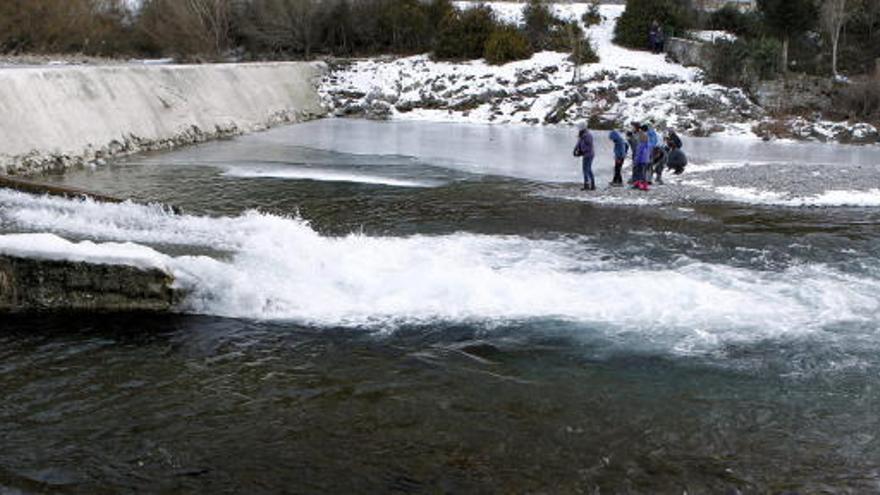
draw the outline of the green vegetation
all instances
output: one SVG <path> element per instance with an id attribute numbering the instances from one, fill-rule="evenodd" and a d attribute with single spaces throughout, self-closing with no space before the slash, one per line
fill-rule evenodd
<path id="1" fill-rule="evenodd" d="M 762 20 L 758 12 L 742 12 L 737 8 L 732 5 L 727 5 L 709 15 L 706 28 L 712 30 L 726 31 L 734 34 L 740 37 L 759 37 L 762 33 Z"/>
<path id="2" fill-rule="evenodd" d="M 484 57 L 488 63 L 498 65 L 517 60 L 529 58 L 532 54 L 532 49 L 526 36 L 519 30 L 509 26 L 496 29 L 490 36 L 485 46 Z"/>
<path id="3" fill-rule="evenodd" d="M 494 31 L 500 28 L 500 24 L 496 20 L 490 7 L 482 5 L 473 8 L 458 12 L 446 18 L 441 27 L 439 36 L 433 51 L 435 58 L 446 60 L 453 60 L 476 59 L 482 57 L 486 48 L 486 44 Z"/>
<path id="4" fill-rule="evenodd" d="M 718 41 L 713 44 L 710 61 L 710 66 L 707 75 L 710 81 L 725 85 L 749 88 L 759 81 L 774 78 L 779 71 L 781 44 L 773 38 L 749 39 L 742 38 L 735 41 Z"/>
<path id="5" fill-rule="evenodd" d="M 602 20 L 602 17 L 599 10 L 599 4 L 595 2 L 591 3 L 587 11 L 583 14 L 581 19 L 585 26 L 589 26 L 588 27 L 600 24 Z"/>
<path id="6" fill-rule="evenodd" d="M 585 61 L 595 58 L 579 26 L 567 23 L 555 17 L 543 0 L 531 0 L 526 8 L 526 25 L 522 29 L 499 22 L 489 7 L 482 4 L 459 12 L 449 0 L 143 0 L 139 9 L 132 10 L 127 0 L 2 0 L 0 4 L 0 53 L 79 53 L 88 55 L 149 57 L 168 56 L 181 61 L 304 59 L 320 56 L 368 56 L 378 54 L 400 54 L 432 53 L 435 58 L 445 60 L 468 60 L 486 56 L 492 64 L 527 58 L 537 50 L 576 51 L 587 54 Z"/>
<path id="7" fill-rule="evenodd" d="M 628 0 L 626 9 L 620 18 L 615 28 L 614 37 L 615 43 L 634 49 L 649 49 L 648 33 L 653 22 L 658 21 L 667 37 L 681 34 L 694 26 L 694 17 L 692 8 L 689 0 Z"/>

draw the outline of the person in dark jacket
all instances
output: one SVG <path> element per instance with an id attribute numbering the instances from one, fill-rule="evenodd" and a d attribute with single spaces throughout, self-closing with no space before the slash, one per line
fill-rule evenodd
<path id="1" fill-rule="evenodd" d="M 654 20 L 651 25 L 649 29 L 648 39 L 649 43 L 650 50 L 654 53 L 658 53 L 658 44 L 660 33 L 660 26 L 658 21 Z"/>
<path id="2" fill-rule="evenodd" d="M 631 130 L 626 133 L 626 140 L 629 145 L 632 156 L 631 161 L 631 175 L 628 184 L 633 184 L 636 171 L 636 154 L 638 149 L 639 143 L 638 137 L 640 132 L 641 124 L 637 122 L 631 122 Z"/>
<path id="3" fill-rule="evenodd" d="M 582 167 L 584 178 L 584 185 L 583 190 L 595 190 L 595 178 L 592 171 L 592 165 L 595 155 L 593 137 L 589 130 L 584 126 L 579 132 L 579 138 L 574 150 L 574 155 L 582 158 Z"/>
<path id="4" fill-rule="evenodd" d="M 670 147 L 671 148 L 673 144 L 676 148 L 681 149 L 683 148 L 683 144 L 680 138 L 674 130 L 669 130 L 666 140 Z"/>
<path id="5" fill-rule="evenodd" d="M 668 155 L 667 166 L 669 169 L 673 170 L 675 175 L 681 175 L 688 163 L 685 153 L 679 147 L 672 146 Z"/>
<path id="6" fill-rule="evenodd" d="M 612 186 L 619 187 L 623 185 L 622 172 L 621 174 L 622 168 L 628 152 L 629 146 L 627 143 L 618 131 L 610 131 L 609 138 L 614 144 L 614 177 L 611 183 Z"/>
<path id="7" fill-rule="evenodd" d="M 655 52 L 659 54 L 665 52 L 666 35 L 661 25 L 657 30 L 656 39 L 656 48 Z"/>
<path id="8" fill-rule="evenodd" d="M 668 154 L 667 150 L 665 146 L 658 146 L 653 148 L 651 168 L 648 179 L 649 185 L 650 183 L 661 185 L 663 184 L 662 178 L 662 174 L 666 166 L 667 166 Z"/>

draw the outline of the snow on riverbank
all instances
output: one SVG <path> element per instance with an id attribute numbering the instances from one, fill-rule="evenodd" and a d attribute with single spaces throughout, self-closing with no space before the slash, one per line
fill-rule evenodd
<path id="1" fill-rule="evenodd" d="M 564 53 L 540 52 L 530 59 L 493 67 L 482 61 L 460 63 L 434 62 L 426 55 L 392 59 L 366 59 L 336 68 L 325 77 L 320 91 L 326 105 L 337 115 L 362 115 L 377 118 L 484 123 L 565 124 L 587 121 L 594 127 L 619 127 L 634 119 L 650 120 L 661 127 L 671 127 L 692 135 L 750 133 L 751 126 L 764 114 L 741 91 L 703 82 L 701 71 L 668 62 L 664 56 L 623 48 L 612 43 L 614 25 L 625 7 L 618 5 L 602 5 L 603 23 L 586 30 L 600 58 L 600 63 L 581 66 L 579 80 L 573 84 L 575 68 Z M 508 22 L 522 23 L 522 3 L 488 2 L 500 18 Z M 557 4 L 552 6 L 559 17 L 580 19 L 588 4 Z M 459 8 L 467 8 L 468 2 L 458 2 Z"/>

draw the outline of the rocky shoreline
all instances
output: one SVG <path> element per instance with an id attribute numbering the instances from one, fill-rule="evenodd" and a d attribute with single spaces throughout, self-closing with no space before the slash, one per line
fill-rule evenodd
<path id="1" fill-rule="evenodd" d="M 480 63 L 444 64 L 433 62 L 426 56 L 368 60 L 340 60 L 331 62 L 320 89 L 324 105 L 333 116 L 386 120 L 425 120 L 503 124 L 548 125 L 573 125 L 583 122 L 598 130 L 621 129 L 636 116 L 645 116 L 660 128 L 672 128 L 684 135 L 698 137 L 717 135 L 751 135 L 764 139 L 784 139 L 851 144 L 880 144 L 880 130 L 868 123 L 829 122 L 818 114 L 781 116 L 761 106 L 741 89 L 690 81 L 675 75 L 603 70 L 590 74 L 576 82 L 572 82 L 574 67 L 557 54 L 545 54 L 534 59 L 531 64 L 514 63 L 496 70 Z M 363 81 L 395 79 L 392 85 L 364 85 Z"/>

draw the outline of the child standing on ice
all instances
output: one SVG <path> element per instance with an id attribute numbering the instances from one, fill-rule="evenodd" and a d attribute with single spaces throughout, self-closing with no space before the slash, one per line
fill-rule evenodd
<path id="1" fill-rule="evenodd" d="M 584 191 L 595 190 L 595 179 L 592 170 L 592 165 L 594 158 L 594 144 L 592 135 L 585 125 L 579 126 L 578 141 L 573 151 L 574 156 L 582 158 L 582 169 L 584 177 Z"/>
<path id="2" fill-rule="evenodd" d="M 647 174 L 651 163 L 651 148 L 647 132 L 643 131 L 638 134 L 639 144 L 636 154 L 636 158 L 633 187 L 635 189 L 639 189 L 644 191 L 648 190 Z"/>
<path id="3" fill-rule="evenodd" d="M 626 141 L 617 130 L 609 132 L 609 138 L 614 144 L 614 176 L 611 185 L 615 187 L 619 187 L 623 185 L 622 174 L 622 169 L 628 150 L 629 146 Z"/>

